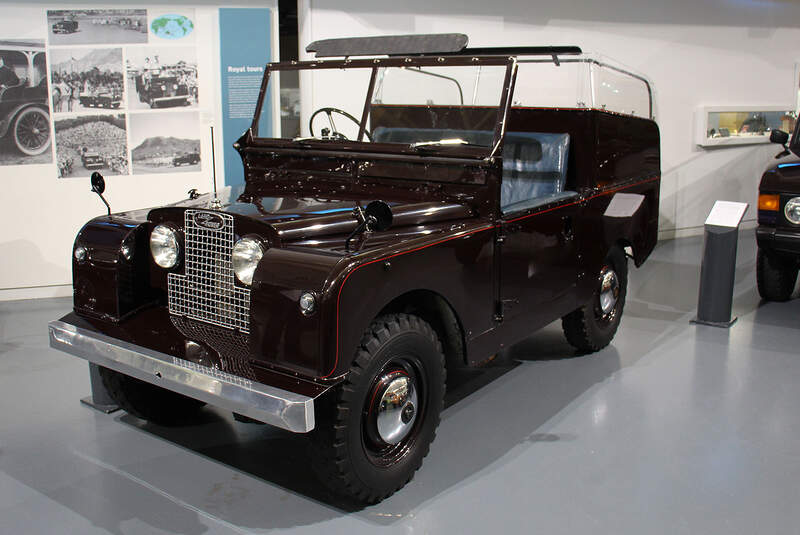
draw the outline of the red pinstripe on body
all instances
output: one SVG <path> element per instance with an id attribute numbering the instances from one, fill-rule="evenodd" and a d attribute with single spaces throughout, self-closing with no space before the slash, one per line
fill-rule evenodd
<path id="1" fill-rule="evenodd" d="M 360 264 L 347 274 L 341 284 L 337 295 L 336 310 L 336 352 L 334 365 L 329 373 L 320 377 L 324 379 L 328 378 L 332 375 L 338 366 L 339 354 L 339 315 L 340 302 L 342 291 L 349 277 L 358 270 L 366 266 L 400 256 L 408 254 L 453 240 L 481 232 L 497 228 L 500 225 L 491 225 L 460 234 L 445 238 L 441 240 L 406 251 L 396 253 Z M 625 185 L 615 188 L 601 191 L 589 197 L 569 203 L 561 205 L 506 221 L 506 223 L 518 221 L 591 200 L 595 198 L 658 180 L 660 179 L 660 175 L 634 183 Z"/>

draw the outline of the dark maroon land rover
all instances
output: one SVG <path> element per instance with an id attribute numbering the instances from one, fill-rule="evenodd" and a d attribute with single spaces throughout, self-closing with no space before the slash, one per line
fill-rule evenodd
<path id="1" fill-rule="evenodd" d="M 101 366 L 105 386 L 118 403 L 131 414 L 165 425 L 186 419 L 206 402 L 294 432 L 311 433 L 320 476 L 335 492 L 363 503 L 377 502 L 402 487 L 418 469 L 434 437 L 443 404 L 446 370 L 480 363 L 560 317 L 568 341 L 582 352 L 596 351 L 611 343 L 620 321 L 626 296 L 628 257 L 641 266 L 656 245 L 660 175 L 659 130 L 653 119 L 652 89 L 645 77 L 581 53 L 578 47 L 466 48 L 466 35 L 452 34 L 319 41 L 308 47 L 320 60 L 268 64 L 252 126 L 235 145 L 243 161 L 246 184 L 158 208 L 96 217 L 76 237 L 73 254 L 74 312 L 50 324 L 51 345 Z M 278 124 L 271 96 L 292 70 L 315 87 L 308 129 L 297 137 L 265 137 Z"/>
<path id="2" fill-rule="evenodd" d="M 762 298 L 774 301 L 786 301 L 791 297 L 796 283 L 800 261 L 800 121 L 797 121 L 791 139 L 788 133 L 778 130 L 771 132 L 770 140 L 783 145 L 784 150 L 776 156 L 777 160 L 763 173 L 759 187 L 758 224 L 756 232 L 758 248 L 757 259 L 757 287 Z"/>

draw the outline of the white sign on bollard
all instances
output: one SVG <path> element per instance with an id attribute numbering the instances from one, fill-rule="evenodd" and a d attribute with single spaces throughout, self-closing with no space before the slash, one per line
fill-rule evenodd
<path id="1" fill-rule="evenodd" d="M 748 208 L 748 203 L 725 201 L 718 201 L 717 200 L 714 205 L 705 222 L 705 225 L 711 225 L 715 226 L 736 228 L 740 223 L 744 215 Z"/>

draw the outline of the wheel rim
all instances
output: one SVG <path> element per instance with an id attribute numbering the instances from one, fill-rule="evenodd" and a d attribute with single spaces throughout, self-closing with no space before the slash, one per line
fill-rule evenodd
<path id="1" fill-rule="evenodd" d="M 369 390 L 363 415 L 362 435 L 364 447 L 368 457 L 373 464 L 380 466 L 387 466 L 395 463 L 405 456 L 415 442 L 423 419 L 426 387 L 421 378 L 419 363 L 414 357 L 404 357 L 389 362 L 375 377 Z"/>
<path id="2" fill-rule="evenodd" d="M 614 319 L 619 298 L 620 286 L 618 277 L 615 271 L 611 267 L 606 265 L 602 269 L 598 279 L 599 283 L 598 300 L 596 309 L 596 313 L 599 319 L 606 322 L 610 322 Z"/>
<path id="3" fill-rule="evenodd" d="M 50 133 L 49 128 L 49 123 L 44 113 L 38 110 L 30 110 L 23 113 L 18 119 L 15 131 L 15 140 L 18 148 L 23 152 L 29 155 L 34 155 L 39 154 L 45 150 L 48 145 Z"/>

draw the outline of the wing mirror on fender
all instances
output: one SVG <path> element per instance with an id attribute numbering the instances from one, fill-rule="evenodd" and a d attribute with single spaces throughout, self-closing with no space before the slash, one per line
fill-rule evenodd
<path id="1" fill-rule="evenodd" d="M 788 142 L 790 137 L 788 133 L 778 129 L 771 131 L 770 136 L 770 142 L 779 144 L 783 146 L 783 150 L 774 157 L 777 159 L 782 158 L 790 153 L 786 145 Z"/>
<path id="2" fill-rule="evenodd" d="M 366 230 L 380 232 L 388 229 L 392 225 L 393 215 L 391 209 L 388 204 L 383 201 L 378 200 L 370 202 L 365 209 L 362 209 L 359 204 L 352 212 L 359 221 L 358 225 L 348 237 L 345 243 L 346 250 L 350 251 L 350 241 L 358 234 Z"/>
<path id="3" fill-rule="evenodd" d="M 105 181 L 103 176 L 98 172 L 96 171 L 92 173 L 90 178 L 91 186 L 91 191 L 95 192 L 101 199 L 106 206 L 108 211 L 108 215 L 111 215 L 110 205 L 102 195 L 105 190 Z"/>

